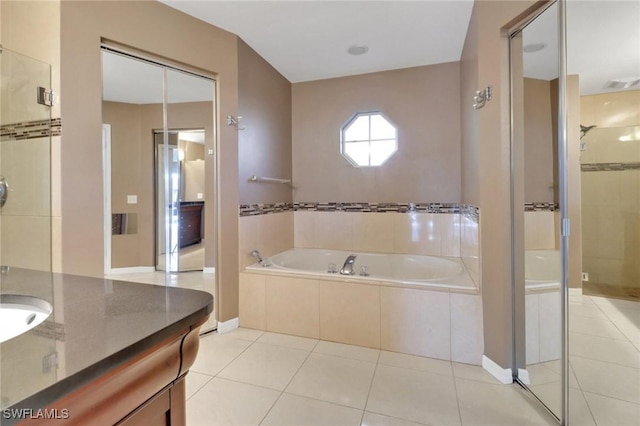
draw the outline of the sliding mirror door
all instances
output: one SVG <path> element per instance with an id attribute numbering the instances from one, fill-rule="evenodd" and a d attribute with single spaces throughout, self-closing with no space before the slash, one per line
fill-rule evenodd
<path id="1" fill-rule="evenodd" d="M 516 334 L 516 358 L 519 381 L 535 394 L 546 407 L 559 419 L 563 418 L 562 342 L 563 332 L 561 285 L 561 267 L 559 221 L 559 151 L 558 106 L 559 102 L 558 17 L 558 4 L 554 3 L 513 35 L 511 39 L 513 122 L 513 136 L 512 149 L 513 171 L 514 269 Z"/>
<path id="2" fill-rule="evenodd" d="M 214 118 L 215 80 L 198 74 L 112 50 L 106 46 L 103 51 L 103 122 L 105 186 L 105 274 L 122 279 L 198 289 L 215 294 L 216 245 L 214 191 L 216 180 L 214 156 L 215 144 L 215 122 Z M 196 270 L 199 274 L 177 274 Z M 205 328 L 215 327 L 214 319 Z"/>

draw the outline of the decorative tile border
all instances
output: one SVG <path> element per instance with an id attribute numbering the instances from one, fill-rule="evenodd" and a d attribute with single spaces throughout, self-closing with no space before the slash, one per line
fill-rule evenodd
<path id="1" fill-rule="evenodd" d="M 640 162 L 631 162 L 627 163 L 589 163 L 581 165 L 581 171 L 586 172 L 611 171 L 640 170 Z"/>
<path id="2" fill-rule="evenodd" d="M 273 204 L 255 204 L 239 205 L 239 213 L 240 217 L 260 215 L 273 213 L 277 213 L 294 210 L 294 207 L 292 203 L 277 203 Z"/>
<path id="3" fill-rule="evenodd" d="M 240 205 L 239 210 L 240 217 L 250 216 L 291 211 L 350 212 L 385 213 L 405 213 L 414 212 L 443 214 L 447 213 L 452 214 L 456 213 L 461 214 L 477 223 L 479 220 L 479 208 L 475 206 L 455 203 L 339 203 L 329 202 L 325 203 L 311 202 L 302 202 L 298 203 L 254 204 L 244 205 Z"/>
<path id="4" fill-rule="evenodd" d="M 316 203 L 309 202 L 305 203 L 294 203 L 294 211 L 324 211 L 329 212 L 333 211 L 348 212 L 367 212 L 384 213 L 388 212 L 399 213 L 415 212 L 434 213 L 461 213 L 461 205 L 453 203 L 334 203 L 330 202 L 326 203 Z"/>
<path id="5" fill-rule="evenodd" d="M 52 321 L 45 321 L 37 327 L 31 330 L 31 333 L 39 336 L 60 341 L 65 341 L 65 333 L 66 335 L 64 324 Z"/>
<path id="6" fill-rule="evenodd" d="M 526 202 L 524 206 L 525 212 L 538 211 L 555 211 L 559 210 L 559 203 L 539 202 Z"/>
<path id="7" fill-rule="evenodd" d="M 473 205 L 472 205 L 465 204 L 461 205 L 461 212 L 464 217 L 471 220 L 472 221 L 477 224 L 479 224 L 479 208 Z"/>
<path id="8" fill-rule="evenodd" d="M 25 140 L 46 137 L 57 136 L 61 136 L 61 118 L 41 120 L 0 125 L 0 141 Z"/>

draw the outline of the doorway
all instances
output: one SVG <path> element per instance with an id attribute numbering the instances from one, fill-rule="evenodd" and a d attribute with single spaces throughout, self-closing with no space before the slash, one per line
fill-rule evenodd
<path id="1" fill-rule="evenodd" d="M 156 270 L 174 272 L 203 271 L 205 262 L 205 192 L 204 129 L 191 129 L 187 130 L 172 130 L 168 131 L 169 143 L 165 145 L 164 132 L 157 130 L 153 133 L 156 158 L 155 169 L 156 222 L 157 226 L 156 237 Z M 164 176 L 167 172 L 164 166 L 165 152 L 168 148 L 169 166 L 168 170 L 169 176 Z M 170 185 L 167 198 L 164 184 L 167 177 Z M 166 223 L 170 225 L 167 233 L 164 228 Z M 167 246 L 166 235 L 169 235 L 170 244 Z M 171 205 L 170 209 L 165 209 L 165 205 Z M 169 256 L 165 255 L 169 248 Z"/>

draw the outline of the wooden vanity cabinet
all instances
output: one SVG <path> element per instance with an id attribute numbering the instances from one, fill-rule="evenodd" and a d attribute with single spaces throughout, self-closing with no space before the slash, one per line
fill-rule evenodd
<path id="1" fill-rule="evenodd" d="M 126 362 L 106 372 L 89 383 L 63 397 L 47 408 L 49 410 L 68 411 L 68 418 L 55 420 L 55 425 L 94 425 L 98 426 L 113 425 L 163 425 L 182 426 L 186 424 L 185 396 L 185 377 L 197 354 L 199 343 L 199 329 L 206 319 L 193 327 L 188 328 L 153 346 Z M 51 420 L 41 419 L 25 419 L 19 425 L 39 425 L 50 424 Z"/>

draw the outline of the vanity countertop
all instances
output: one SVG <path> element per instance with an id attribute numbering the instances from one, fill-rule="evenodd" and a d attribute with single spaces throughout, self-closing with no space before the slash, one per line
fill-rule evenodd
<path id="1" fill-rule="evenodd" d="M 0 416 L 4 424 L 6 409 L 38 409 L 47 407 L 54 401 L 87 384 L 168 338 L 205 320 L 212 311 L 213 299 L 211 294 L 201 291 L 145 284 L 3 267 L 0 277 L 0 293 L 34 296 L 48 301 L 53 307 L 53 313 L 46 321 L 27 332 L 0 344 Z"/>

